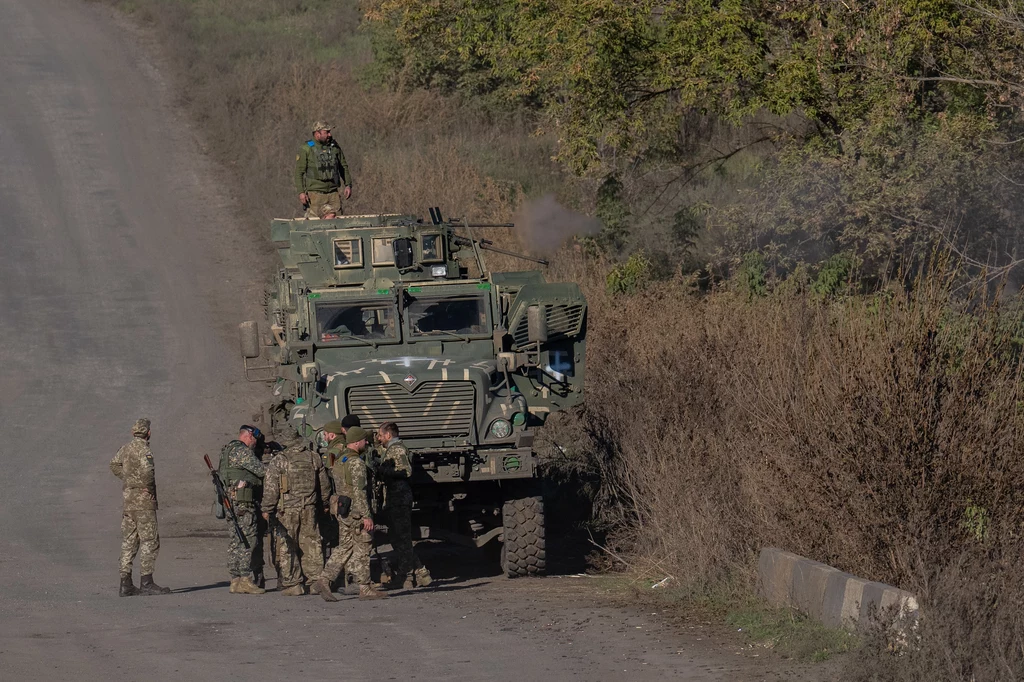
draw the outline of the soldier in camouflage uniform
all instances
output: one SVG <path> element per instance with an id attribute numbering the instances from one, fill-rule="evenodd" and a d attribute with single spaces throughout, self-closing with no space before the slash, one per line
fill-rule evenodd
<path id="1" fill-rule="evenodd" d="M 337 580 L 343 569 L 351 573 L 359 586 L 359 598 L 364 599 L 375 599 L 388 596 L 375 588 L 370 581 L 369 558 L 373 523 L 368 496 L 368 477 L 367 466 L 362 454 L 367 447 L 368 433 L 360 427 L 352 427 L 346 434 L 347 448 L 335 462 L 332 473 L 336 488 L 336 496 L 331 499 L 332 511 L 336 509 L 339 520 L 339 544 L 327 562 L 318 582 L 319 593 L 325 601 L 338 601 L 332 591 L 332 582 Z"/>
<path id="2" fill-rule="evenodd" d="M 275 456 L 267 467 L 263 500 L 263 518 L 269 521 L 276 538 L 276 562 L 280 570 L 279 586 L 287 597 L 306 594 L 306 585 L 315 586 L 324 565 L 321 543 L 316 520 L 317 508 L 323 507 L 332 487 L 327 473 L 319 456 L 299 444 L 286 449 Z"/>
<path id="3" fill-rule="evenodd" d="M 331 126 L 323 121 L 317 121 L 313 127 L 313 139 L 304 143 L 296 156 L 295 177 L 295 184 L 299 194 L 299 200 L 306 208 L 306 218 L 327 218 L 342 213 L 341 196 L 348 200 L 352 191 L 352 179 L 344 154 L 331 135 Z"/>
<path id="4" fill-rule="evenodd" d="M 413 549 L 411 518 L 413 498 L 410 482 L 412 471 L 408 450 L 400 439 L 398 426 L 393 422 L 384 422 L 378 429 L 378 443 L 385 450 L 377 472 L 385 487 L 385 511 L 389 524 L 389 537 L 395 554 L 393 583 L 396 587 L 400 584 L 406 589 L 428 586 L 432 581 L 429 571 L 421 564 Z"/>
<path id="5" fill-rule="evenodd" d="M 240 594 L 261 594 L 266 591 L 253 581 L 253 567 L 256 562 L 254 554 L 260 548 L 257 533 L 256 489 L 261 486 L 267 469 L 255 455 L 253 449 L 259 440 L 260 432 L 255 426 L 242 425 L 237 439 L 231 441 L 222 450 L 218 471 L 232 502 L 237 521 L 248 543 L 248 548 L 240 541 L 229 518 L 230 536 L 228 552 L 228 568 L 231 578 L 230 592 Z"/>
<path id="6" fill-rule="evenodd" d="M 157 521 L 157 502 L 154 460 L 149 446 L 150 432 L 150 420 L 140 417 L 132 427 L 133 440 L 120 448 L 109 464 L 113 474 L 123 482 L 123 512 L 121 525 L 123 538 L 120 560 L 121 577 L 119 594 L 123 597 L 140 594 L 151 595 L 170 593 L 169 589 L 157 585 L 152 577 L 159 548 L 159 537 Z M 135 588 L 132 579 L 133 561 L 137 555 L 140 562 L 140 588 Z"/>
<path id="7" fill-rule="evenodd" d="M 334 462 L 345 449 L 344 427 L 341 422 L 334 420 L 324 425 L 323 432 L 326 442 L 326 447 L 322 454 L 322 464 L 329 473 Z M 334 548 L 338 545 L 339 532 L 338 521 L 333 515 L 328 512 L 320 514 L 320 527 L 324 550 L 324 554 L 329 557 Z M 325 498 L 329 498 L 335 491 L 331 480 L 331 487 L 324 491 Z"/>

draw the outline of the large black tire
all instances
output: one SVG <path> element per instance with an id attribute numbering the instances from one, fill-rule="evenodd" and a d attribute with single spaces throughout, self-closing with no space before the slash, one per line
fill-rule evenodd
<path id="1" fill-rule="evenodd" d="M 503 541 L 501 561 L 503 571 L 509 578 L 544 575 L 546 570 L 545 523 L 543 498 L 540 495 L 507 500 L 503 506 Z"/>

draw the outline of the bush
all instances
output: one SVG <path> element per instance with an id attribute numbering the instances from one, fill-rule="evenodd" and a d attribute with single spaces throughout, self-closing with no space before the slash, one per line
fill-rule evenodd
<path id="1" fill-rule="evenodd" d="M 641 554 L 709 589 L 739 584 L 753 590 L 755 557 L 762 546 L 779 546 L 854 573 L 916 592 L 924 604 L 919 656 L 937 659 L 927 670 L 945 670 L 936 679 L 971 679 L 965 671 L 995 671 L 1001 664 L 1024 674 L 1021 640 L 1024 570 L 1014 566 L 1024 494 L 1024 413 L 1019 408 L 1023 386 L 1016 342 L 1022 321 L 981 284 L 966 298 L 952 294 L 963 285 L 954 272 L 925 277 L 913 291 L 887 290 L 884 295 L 852 296 L 828 301 L 790 291 L 749 297 L 750 287 L 699 297 L 685 296 L 674 283 L 651 285 L 644 296 L 607 298 L 591 288 L 588 403 L 561 435 L 589 457 L 587 466 L 603 483 L 596 499 L 619 550 Z M 1003 629 L 999 642 L 963 637 L 972 627 Z"/>
<path id="2" fill-rule="evenodd" d="M 606 279 L 607 291 L 611 294 L 632 294 L 643 290 L 648 284 L 651 278 L 651 263 L 641 251 L 633 254 L 623 263 L 612 268 Z"/>

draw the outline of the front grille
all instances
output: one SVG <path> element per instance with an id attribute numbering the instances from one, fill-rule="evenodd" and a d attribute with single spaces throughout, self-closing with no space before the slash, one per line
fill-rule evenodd
<path id="1" fill-rule="evenodd" d="M 392 421 L 398 424 L 401 437 L 450 437 L 470 435 L 473 426 L 475 390 L 472 381 L 429 381 L 421 384 L 411 393 L 399 384 L 387 384 L 355 387 L 349 390 L 347 400 L 349 413 L 359 415 L 363 428 L 376 428 L 385 421 Z"/>
<path id="2" fill-rule="evenodd" d="M 581 329 L 584 307 L 581 303 L 570 305 L 547 305 L 546 314 L 549 340 L 557 340 L 577 335 Z M 517 347 L 525 346 L 529 343 L 528 322 L 527 316 L 524 312 L 513 333 L 514 342 Z"/>

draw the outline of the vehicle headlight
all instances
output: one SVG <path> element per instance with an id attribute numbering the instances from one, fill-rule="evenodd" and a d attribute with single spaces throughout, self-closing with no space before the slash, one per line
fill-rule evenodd
<path id="1" fill-rule="evenodd" d="M 512 426 L 510 422 L 504 419 L 499 418 L 492 422 L 490 429 L 491 436 L 496 438 L 503 439 L 508 437 L 512 432 Z"/>
<path id="2" fill-rule="evenodd" d="M 448 272 L 447 265 L 435 265 L 431 267 L 431 277 L 447 277 Z"/>

